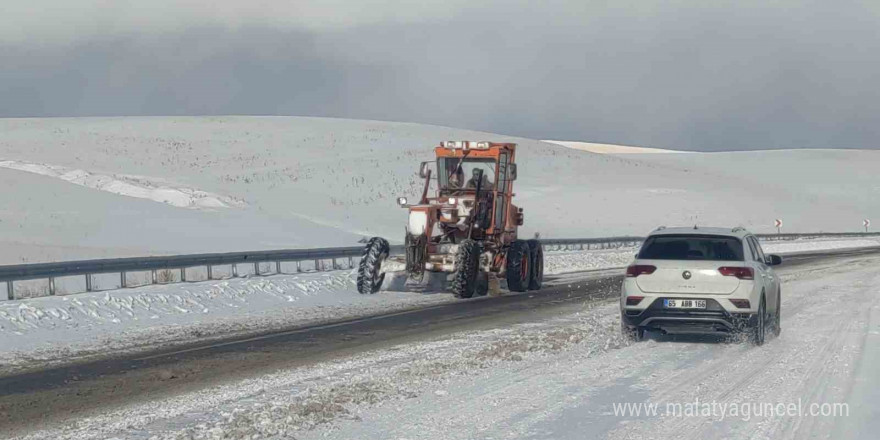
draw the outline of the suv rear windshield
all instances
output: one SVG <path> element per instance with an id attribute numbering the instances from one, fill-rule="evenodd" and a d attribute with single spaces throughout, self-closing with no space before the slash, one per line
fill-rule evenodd
<path id="1" fill-rule="evenodd" d="M 714 236 L 678 235 L 660 235 L 647 238 L 637 258 L 642 259 L 671 260 L 702 260 L 725 261 L 743 261 L 743 247 L 739 239 L 732 237 Z"/>

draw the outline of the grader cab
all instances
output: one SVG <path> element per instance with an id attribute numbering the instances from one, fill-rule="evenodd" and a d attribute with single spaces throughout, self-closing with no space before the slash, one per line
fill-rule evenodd
<path id="1" fill-rule="evenodd" d="M 517 292 L 540 289 L 543 276 L 543 250 L 538 240 L 519 240 L 517 228 L 523 224 L 523 210 L 513 204 L 513 182 L 517 179 L 516 144 L 466 141 L 445 141 L 435 148 L 436 162 L 422 162 L 418 173 L 425 181 L 421 198 L 414 204 L 402 196 L 397 203 L 409 211 L 405 239 L 405 255 L 389 257 L 390 247 L 386 239 L 374 237 L 369 240 L 360 263 L 357 284 L 360 293 L 373 293 L 379 290 L 385 275 L 383 266 L 390 257 L 405 264 L 406 274 L 412 280 L 421 281 L 425 272 L 452 273 L 451 289 L 456 297 L 467 298 L 487 292 L 490 277 L 506 279 L 509 290 Z M 428 194 L 434 182 L 435 194 Z"/>

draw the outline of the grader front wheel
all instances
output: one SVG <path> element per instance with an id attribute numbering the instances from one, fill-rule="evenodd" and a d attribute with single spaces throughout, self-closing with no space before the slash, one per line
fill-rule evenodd
<path id="1" fill-rule="evenodd" d="M 473 240 L 467 239 L 461 242 L 458 246 L 455 258 L 452 285 L 452 291 L 455 297 L 460 298 L 471 298 L 477 290 L 477 286 L 479 282 L 479 260 L 481 252 L 481 247 L 479 243 Z"/>
<path id="2" fill-rule="evenodd" d="M 360 261 L 357 280 L 357 289 L 360 294 L 372 294 L 378 292 L 385 278 L 385 274 L 382 270 L 382 265 L 389 254 L 390 250 L 390 246 L 386 239 L 379 237 L 373 237 L 367 243 Z"/>

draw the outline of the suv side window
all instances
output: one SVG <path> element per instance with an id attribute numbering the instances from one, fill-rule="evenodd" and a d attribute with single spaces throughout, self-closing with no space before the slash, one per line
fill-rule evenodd
<path id="1" fill-rule="evenodd" d="M 760 261 L 758 252 L 757 252 L 751 236 L 747 236 L 745 240 L 748 245 L 751 254 L 754 261 L 763 262 L 763 260 L 761 260 Z"/>
<path id="2" fill-rule="evenodd" d="M 759 260 L 760 262 L 765 264 L 766 262 L 765 254 L 764 254 L 762 249 L 758 240 L 755 236 L 750 236 L 749 238 L 753 243 L 753 245 L 757 253 L 760 258 Z"/>

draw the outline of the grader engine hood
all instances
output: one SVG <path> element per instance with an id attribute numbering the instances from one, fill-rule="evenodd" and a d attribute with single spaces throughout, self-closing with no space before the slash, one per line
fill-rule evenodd
<path id="1" fill-rule="evenodd" d="M 408 217 L 406 227 L 408 234 L 415 236 L 420 236 L 422 235 L 431 236 L 435 222 L 438 217 L 438 211 L 439 207 L 434 205 L 415 205 L 409 207 Z"/>
<path id="2" fill-rule="evenodd" d="M 408 232 L 412 235 L 425 235 L 429 223 L 428 218 L 429 210 L 410 210 L 407 227 Z"/>
<path id="3" fill-rule="evenodd" d="M 437 221 L 449 225 L 459 225 L 463 227 L 471 214 L 474 206 L 474 198 L 465 196 L 440 200 L 432 199 L 429 204 L 409 206 L 409 212 L 407 222 L 407 232 L 412 235 L 430 235 Z"/>

